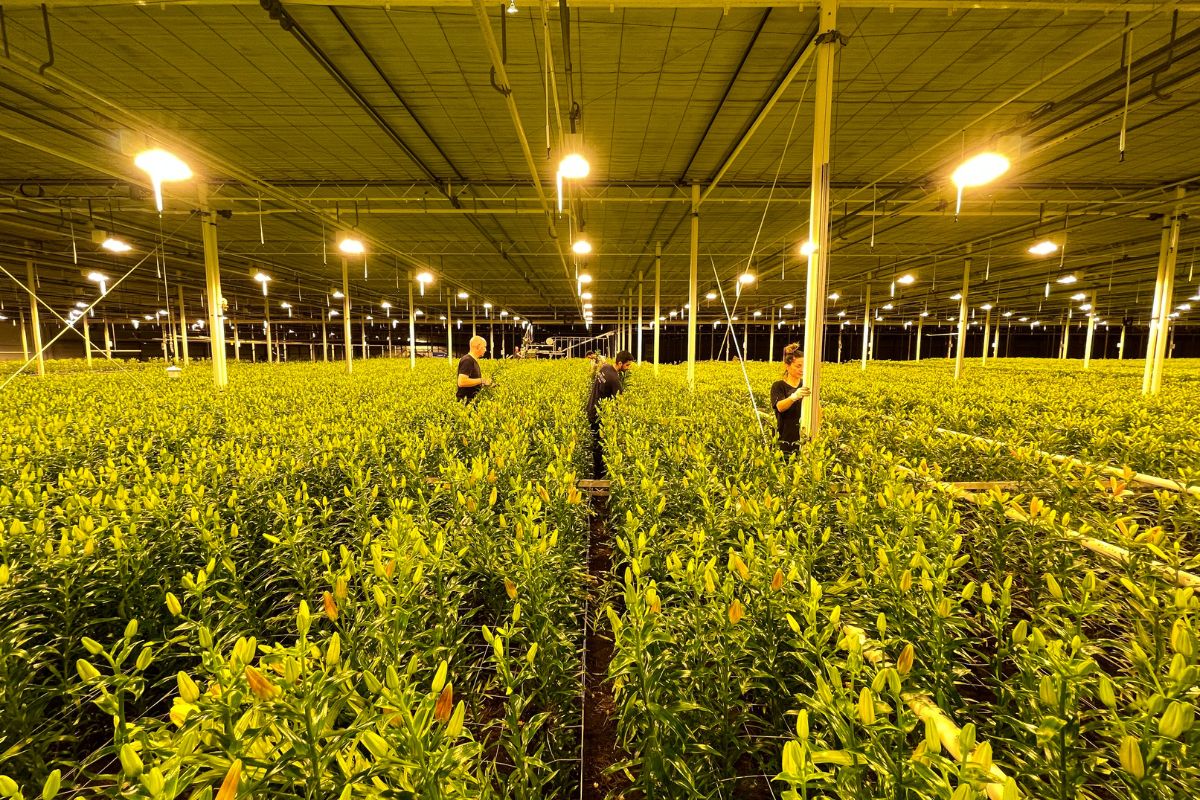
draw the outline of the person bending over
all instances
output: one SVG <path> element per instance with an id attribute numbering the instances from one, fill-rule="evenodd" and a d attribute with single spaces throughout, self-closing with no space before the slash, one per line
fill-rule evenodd
<path id="1" fill-rule="evenodd" d="M 614 397 L 623 390 L 622 374 L 633 368 L 634 356 L 626 350 L 617 354 L 614 365 L 604 364 L 595 371 L 591 391 L 587 405 L 587 414 L 592 433 L 593 469 L 593 478 L 600 479 L 606 475 L 600 432 L 598 409 L 600 401 Z"/>
<path id="2" fill-rule="evenodd" d="M 784 351 L 783 362 L 784 368 L 783 377 L 772 385 L 770 395 L 771 403 L 776 415 L 779 445 L 786 456 L 798 452 L 800 435 L 801 400 L 811 395 L 811 390 L 802 386 L 804 359 L 803 354 L 798 344 L 789 344 Z"/>
<path id="3" fill-rule="evenodd" d="M 469 344 L 469 352 L 459 360 L 457 372 L 457 385 L 456 398 L 460 401 L 471 402 L 483 387 L 492 385 L 491 379 L 483 377 L 479 361 L 486 353 L 487 347 L 486 340 L 480 336 L 473 336 Z"/>

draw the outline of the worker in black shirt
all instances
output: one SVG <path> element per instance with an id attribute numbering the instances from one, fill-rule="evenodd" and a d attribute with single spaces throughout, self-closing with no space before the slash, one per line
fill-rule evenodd
<path id="1" fill-rule="evenodd" d="M 606 475 L 600 432 L 598 409 L 600 401 L 614 397 L 623 390 L 622 374 L 632 368 L 634 361 L 633 355 L 626 350 L 617 354 L 614 365 L 604 364 L 597 369 L 594 375 L 591 391 L 587 405 L 587 415 L 591 428 L 593 440 L 593 477 L 597 479 L 602 478 Z"/>
<path id="2" fill-rule="evenodd" d="M 800 435 L 801 399 L 811 395 L 811 390 L 802 386 L 804 359 L 803 354 L 798 344 L 789 344 L 784 351 L 784 371 L 783 378 L 772 385 L 770 394 L 771 404 L 777 419 L 778 438 L 781 449 L 787 456 L 798 452 Z"/>
<path id="3" fill-rule="evenodd" d="M 457 372 L 457 387 L 456 396 L 458 400 L 469 402 L 480 392 L 482 387 L 491 385 L 491 379 L 482 376 L 479 360 L 486 354 L 487 346 L 486 340 L 480 336 L 473 336 L 469 342 L 470 351 L 459 360 Z"/>

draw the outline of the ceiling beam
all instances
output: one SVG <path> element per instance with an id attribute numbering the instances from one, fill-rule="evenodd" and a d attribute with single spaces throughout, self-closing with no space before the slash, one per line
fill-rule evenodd
<path id="1" fill-rule="evenodd" d="M 953 13 L 980 12 L 1045 12 L 1067 14 L 1098 13 L 1145 13 L 1165 10 L 1178 10 L 1184 13 L 1200 13 L 1200 2 L 1172 2 L 1166 0 L 1040 0 L 839 0 L 841 8 L 878 9 L 906 11 L 935 10 Z M 815 11 L 817 3 L 784 2 L 780 0 L 571 0 L 570 7 L 612 11 L 618 8 L 703 9 L 777 8 L 802 9 L 810 5 Z M 410 8 L 436 9 L 443 8 L 463 9 L 471 6 L 475 0 L 291 0 L 291 5 L 330 7 L 374 8 L 383 9 Z M 55 0 L 54 8 L 83 7 L 94 8 L 147 5 L 146 0 Z M 259 6 L 259 0 L 168 0 L 168 4 L 193 7 L 216 6 Z M 44 0 L 6 0 L 4 8 L 39 8 Z"/>

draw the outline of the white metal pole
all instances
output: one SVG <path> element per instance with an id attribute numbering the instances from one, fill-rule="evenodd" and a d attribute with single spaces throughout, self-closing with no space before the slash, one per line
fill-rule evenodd
<path id="1" fill-rule="evenodd" d="M 187 324 L 186 311 L 184 301 L 184 289 L 181 283 L 178 286 L 178 316 L 181 336 L 182 354 L 184 366 L 190 366 L 190 361 L 189 346 L 187 332 Z"/>
<path id="2" fill-rule="evenodd" d="M 991 310 L 990 308 L 985 311 L 985 321 L 983 345 L 981 363 L 986 366 L 989 353 L 989 349 L 991 340 L 991 331 L 990 320 Z"/>
<path id="3" fill-rule="evenodd" d="M 236 318 L 232 320 L 232 325 L 234 334 L 235 356 L 235 360 L 240 362 L 240 332 Z M 252 346 L 252 355 L 253 353 L 253 344 Z"/>
<path id="4" fill-rule="evenodd" d="M 102 320 L 102 327 L 104 335 L 104 349 L 107 358 L 112 359 L 112 337 L 108 321 L 106 318 Z"/>
<path id="5" fill-rule="evenodd" d="M 368 345 L 366 327 L 365 328 L 366 319 L 365 315 L 360 317 L 361 355 L 361 356 L 365 361 L 368 357 Z"/>
<path id="6" fill-rule="evenodd" d="M 695 376 L 697 333 L 696 316 L 694 311 L 698 306 L 698 267 L 700 183 L 693 183 L 691 189 L 691 226 L 689 272 L 689 299 L 687 337 L 687 369 L 689 388 L 695 390 Z"/>
<path id="7" fill-rule="evenodd" d="M 1085 343 L 1084 361 L 1083 363 L 1084 369 L 1090 369 L 1090 362 L 1092 357 L 1097 310 L 1094 290 L 1090 296 L 1089 302 L 1091 306 L 1091 310 L 1088 315 L 1087 329 Z"/>
<path id="8" fill-rule="evenodd" d="M 661 241 L 655 245 L 655 279 L 654 302 L 653 333 L 653 361 L 655 374 L 657 375 L 660 361 L 661 308 Z"/>
<path id="9" fill-rule="evenodd" d="M 451 301 L 451 294 L 447 291 L 446 308 L 447 344 L 447 358 L 448 362 L 453 362 L 453 325 Z"/>
<path id="10" fill-rule="evenodd" d="M 327 324 L 326 320 L 327 312 L 322 311 L 321 314 L 321 326 L 322 346 L 323 358 L 324 362 L 328 363 L 330 358 L 327 331 Z"/>
<path id="11" fill-rule="evenodd" d="M 918 363 L 921 359 L 921 355 L 923 332 L 923 324 L 925 318 L 922 316 L 918 318 L 915 359 Z"/>
<path id="12" fill-rule="evenodd" d="M 410 369 L 415 370 L 415 349 L 416 345 L 415 336 L 415 310 L 412 285 L 414 280 L 414 275 L 410 272 L 408 276 L 408 295 L 409 317 L 409 343 Z"/>
<path id="13" fill-rule="evenodd" d="M 1155 341 L 1155 359 L 1153 365 L 1150 393 L 1157 394 L 1161 388 L 1163 370 L 1168 347 L 1168 336 L 1173 299 L 1175 274 L 1181 222 L 1183 214 L 1183 200 L 1186 190 L 1181 186 L 1176 191 L 1177 202 L 1171 217 L 1171 224 L 1163 273 L 1163 286 L 1157 315 L 1159 322 L 1159 331 Z"/>
<path id="14" fill-rule="evenodd" d="M 20 313 L 21 345 L 22 344 L 23 363 L 29 361 L 29 341 L 24 312 L 22 309 Z"/>
<path id="15" fill-rule="evenodd" d="M 1118 345 L 1118 360 L 1124 360 L 1125 354 L 1126 331 L 1126 327 L 1125 323 L 1122 323 L 1120 329 L 1120 335 Z"/>
<path id="16" fill-rule="evenodd" d="M 973 248 L 967 243 L 967 254 L 964 260 L 963 276 L 958 323 L 958 335 L 954 376 L 956 381 L 960 378 L 963 370 L 965 353 L 965 339 L 967 327 L 968 299 L 969 284 L 972 261 L 971 253 Z"/>
<path id="17" fill-rule="evenodd" d="M 27 263 L 27 289 L 30 300 L 30 324 L 37 363 L 37 374 L 42 378 L 45 374 L 45 369 L 38 303 L 36 291 L 36 280 L 33 260 L 29 259 Z"/>
<path id="18" fill-rule="evenodd" d="M 865 371 L 867 364 L 871 332 L 873 327 L 871 323 L 871 281 L 873 276 L 868 273 L 865 295 L 865 302 L 863 326 L 863 336 L 861 362 L 861 369 Z"/>
<path id="19" fill-rule="evenodd" d="M 353 367 L 353 344 L 351 314 L 351 301 L 349 281 L 348 258 L 342 257 L 343 299 L 343 343 L 347 373 L 352 373 Z"/>
<path id="20" fill-rule="evenodd" d="M 1143 395 L 1151 394 L 1151 390 L 1156 344 L 1160 329 L 1159 313 L 1165 280 L 1165 273 L 1171 239 L 1172 220 L 1164 214 L 1161 228 L 1160 249 L 1155 286 L 1151 309 L 1144 366 L 1142 390 Z"/>
<path id="21" fill-rule="evenodd" d="M 774 309 L 769 309 L 769 335 L 768 358 L 766 359 L 768 363 L 772 362 L 774 358 L 775 334 L 777 324 L 774 313 Z"/>
<path id="22" fill-rule="evenodd" d="M 638 277 L 638 291 L 637 326 L 636 349 L 637 362 L 640 366 L 643 360 L 643 310 L 644 304 L 643 291 L 644 271 L 639 270 Z"/>
<path id="23" fill-rule="evenodd" d="M 266 340 L 266 350 L 268 364 L 278 360 L 274 355 L 272 351 L 273 347 L 270 316 L 269 309 L 269 298 L 264 295 L 264 329 Z"/>
<path id="24" fill-rule="evenodd" d="M 224 330 L 224 300 L 221 289 L 217 235 L 216 213 L 209 207 L 207 200 L 208 193 L 207 186 L 202 182 L 198 186 L 199 198 L 202 212 L 201 221 L 206 274 L 207 301 L 209 316 L 209 337 L 215 384 L 219 388 L 224 388 L 228 383 Z M 235 356 L 240 356 L 235 347 Z"/>

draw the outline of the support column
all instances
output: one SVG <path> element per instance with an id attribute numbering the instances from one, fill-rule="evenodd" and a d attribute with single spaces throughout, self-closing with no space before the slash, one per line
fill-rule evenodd
<path id="1" fill-rule="evenodd" d="M 219 388 L 224 388 L 228 383 L 224 330 L 224 300 L 221 289 L 218 250 L 216 215 L 208 205 L 207 198 L 208 192 L 207 187 L 202 181 L 198 187 L 199 197 L 202 213 L 201 221 L 206 273 L 207 302 L 209 317 L 209 336 L 215 384 Z M 235 356 L 240 356 L 235 347 Z"/>
<path id="2" fill-rule="evenodd" d="M 104 347 L 106 358 L 111 360 L 112 356 L 112 338 L 108 321 L 106 318 L 102 320 L 102 327 L 104 335 Z"/>
<path id="3" fill-rule="evenodd" d="M 1147 353 L 1147 373 L 1150 379 L 1143 384 L 1143 394 L 1157 394 L 1161 387 L 1163 366 L 1168 348 L 1168 334 L 1173 298 L 1174 280 L 1185 189 L 1179 186 L 1176 191 L 1176 204 L 1169 221 L 1165 217 L 1160 257 L 1160 270 L 1155 294 L 1156 308 L 1152 311 L 1151 324 L 1153 350 Z"/>
<path id="4" fill-rule="evenodd" d="M 657 242 L 655 248 L 655 280 L 654 303 L 653 332 L 653 357 L 654 373 L 658 373 L 660 357 L 661 311 L 661 242 Z"/>
<path id="5" fill-rule="evenodd" d="M 367 334 L 365 326 L 366 320 L 365 316 L 360 318 L 360 332 L 362 352 L 361 358 L 365 361 L 369 356 Z"/>
<path id="6" fill-rule="evenodd" d="M 240 331 L 236 319 L 234 319 L 232 323 L 234 335 L 235 355 L 235 360 L 240 362 Z M 253 354 L 253 344 L 252 346 L 252 356 Z"/>
<path id="7" fill-rule="evenodd" d="M 695 374 L 697 331 L 695 310 L 698 306 L 698 261 L 700 185 L 694 182 L 691 187 L 691 226 L 689 268 L 689 299 L 687 335 L 687 369 L 689 388 L 695 390 Z"/>
<path id="8" fill-rule="evenodd" d="M 986 365 L 989 353 L 989 349 L 991 342 L 991 331 L 990 320 L 991 310 L 990 308 L 985 311 L 985 322 L 982 354 L 981 361 L 981 365 Z M 998 330 L 997 335 L 998 338 Z"/>
<path id="9" fill-rule="evenodd" d="M 32 332 L 33 346 L 36 356 L 38 377 L 44 377 L 45 369 L 38 303 L 36 289 L 34 263 L 31 258 L 27 263 L 27 290 L 30 300 L 30 327 Z"/>
<path id="10" fill-rule="evenodd" d="M 323 361 L 328 364 L 330 358 L 327 331 L 327 321 L 326 323 L 327 312 L 321 312 L 321 328 Z"/>
<path id="11" fill-rule="evenodd" d="M 19 322 L 21 331 L 21 340 L 23 359 L 23 363 L 30 361 L 29 350 L 29 341 L 24 312 L 21 309 Z"/>
<path id="12" fill-rule="evenodd" d="M 743 362 L 748 361 L 748 330 L 750 317 L 748 314 L 743 321 L 743 341 L 741 351 L 741 359 Z"/>
<path id="13" fill-rule="evenodd" d="M 414 281 L 414 275 L 409 271 L 408 278 L 408 299 L 409 321 L 409 345 L 410 369 L 415 371 L 415 310 L 412 285 Z"/>
<path id="14" fill-rule="evenodd" d="M 640 365 L 643 360 L 643 289 L 644 271 L 639 270 L 638 277 L 638 296 L 636 350 L 637 363 Z"/>
<path id="15" fill-rule="evenodd" d="M 1095 291 L 1090 294 L 1089 302 L 1091 306 L 1091 310 L 1088 315 L 1087 330 L 1085 344 L 1084 361 L 1083 365 L 1085 369 L 1090 369 L 1090 364 L 1093 348 L 1096 319 L 1098 313 L 1096 304 Z"/>
<path id="16" fill-rule="evenodd" d="M 871 281 L 874 275 L 868 274 L 865 295 L 865 302 L 863 328 L 863 335 L 861 361 L 861 369 L 865 371 L 867 364 L 871 335 L 873 327 L 872 323 L 871 294 Z"/>
<path id="17" fill-rule="evenodd" d="M 1073 316 L 1073 310 L 1068 308 L 1066 316 L 1066 321 L 1063 326 L 1062 333 L 1061 349 L 1059 358 L 1064 361 L 1067 357 L 1069 352 L 1069 337 L 1070 327 Z"/>
<path id="18" fill-rule="evenodd" d="M 1120 333 L 1118 345 L 1118 360 L 1124 360 L 1125 356 L 1126 330 L 1126 326 L 1123 322 L 1120 327 Z"/>
<path id="19" fill-rule="evenodd" d="M 82 326 L 82 331 L 85 347 L 85 360 L 87 369 L 91 369 L 93 365 L 91 340 L 90 333 L 90 327 L 86 313 L 80 319 Z"/>
<path id="20" fill-rule="evenodd" d="M 264 296 L 264 330 L 266 342 L 267 363 L 272 363 L 278 360 L 273 352 L 273 344 L 271 328 L 271 322 L 269 310 L 269 298 Z"/>
<path id="21" fill-rule="evenodd" d="M 453 354 L 453 324 L 451 304 L 451 294 L 447 291 L 446 310 L 447 342 L 447 361 L 453 363 L 454 359 Z"/>
<path id="22" fill-rule="evenodd" d="M 343 325 L 343 343 L 347 374 L 352 373 L 353 365 L 353 348 L 351 316 L 351 300 L 349 282 L 348 259 L 342 257 L 342 261 Z"/>
<path id="23" fill-rule="evenodd" d="M 773 362 L 774 357 L 775 335 L 777 324 L 775 317 L 774 310 L 769 308 L 769 342 L 767 363 Z"/>
<path id="24" fill-rule="evenodd" d="M 186 310 L 184 303 L 184 290 L 181 283 L 178 287 L 178 316 L 180 324 L 182 355 L 184 366 L 190 366 L 189 342 L 188 343 Z"/>
<path id="25" fill-rule="evenodd" d="M 922 316 L 918 318 L 915 359 L 918 363 L 921 359 L 921 355 L 923 332 L 923 325 L 925 317 Z"/>
<path id="26" fill-rule="evenodd" d="M 960 378 L 963 371 L 965 352 L 965 342 L 967 326 L 968 300 L 970 273 L 972 262 L 972 247 L 968 242 L 966 257 L 964 261 L 963 276 L 958 323 L 958 334 L 954 376 L 956 381 Z"/>

